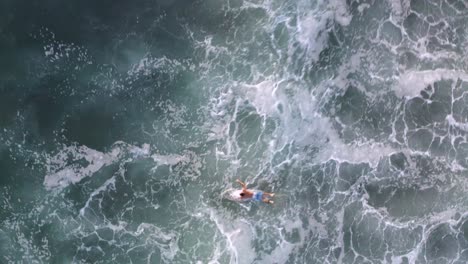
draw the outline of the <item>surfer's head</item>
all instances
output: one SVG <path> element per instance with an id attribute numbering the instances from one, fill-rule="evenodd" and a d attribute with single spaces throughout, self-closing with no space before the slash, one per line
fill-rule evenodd
<path id="1" fill-rule="evenodd" d="M 241 197 L 245 196 L 245 193 L 241 192 L 240 195 Z"/>

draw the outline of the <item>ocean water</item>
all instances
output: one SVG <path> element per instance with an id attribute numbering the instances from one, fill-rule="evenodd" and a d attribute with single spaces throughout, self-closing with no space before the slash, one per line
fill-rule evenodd
<path id="1" fill-rule="evenodd" d="M 160 0 L 112 1 L 0 0 L 0 263 L 367 263 L 468 263 L 468 2 L 461 0 Z M 274 206 L 255 203 L 239 204 L 223 198 L 224 190 L 237 187 L 235 179 L 247 181 L 250 187 L 276 193 Z"/>

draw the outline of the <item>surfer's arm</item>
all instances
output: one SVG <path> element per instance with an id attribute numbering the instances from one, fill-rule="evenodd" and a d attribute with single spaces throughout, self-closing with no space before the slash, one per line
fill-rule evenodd
<path id="1" fill-rule="evenodd" d="M 238 179 L 235 181 L 241 185 L 243 189 L 247 189 L 247 188 L 246 184 L 241 181 Z"/>

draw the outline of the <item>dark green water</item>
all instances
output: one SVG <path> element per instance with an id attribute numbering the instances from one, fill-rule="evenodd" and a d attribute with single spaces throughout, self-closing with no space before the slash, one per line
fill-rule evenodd
<path id="1" fill-rule="evenodd" d="M 377 1 L 227 0 L 47 1 L 1 0 L 0 5 L 0 263 L 466 263 L 468 259 L 468 203 L 466 197 L 468 169 L 468 3 L 460 0 L 387 0 Z M 254 188 L 277 193 L 274 206 L 252 203 L 238 204 L 222 197 L 225 190 L 234 187 L 238 177 Z"/>

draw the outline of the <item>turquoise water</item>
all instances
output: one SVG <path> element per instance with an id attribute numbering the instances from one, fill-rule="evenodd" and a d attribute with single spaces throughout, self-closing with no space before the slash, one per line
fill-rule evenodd
<path id="1" fill-rule="evenodd" d="M 0 8 L 0 263 L 466 263 L 468 259 L 468 203 L 466 198 L 468 165 L 468 63 L 468 3 L 460 0 L 304 1 L 300 0 L 204 1 L 163 0 L 151 1 L 24 1 L 2 0 Z M 250 187 L 276 193 L 274 206 L 253 203 L 239 204 L 223 198 L 224 190 L 235 187 L 238 178 L 248 182 Z"/>

